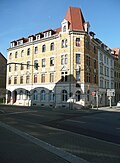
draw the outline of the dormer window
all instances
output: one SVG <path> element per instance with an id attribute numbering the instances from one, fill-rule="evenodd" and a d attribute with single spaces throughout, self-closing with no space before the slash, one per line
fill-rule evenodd
<path id="1" fill-rule="evenodd" d="M 17 43 L 18 46 L 22 44 L 23 44 L 23 40 L 18 40 Z"/>
<path id="2" fill-rule="evenodd" d="M 62 28 L 62 32 L 67 32 L 68 28 L 68 21 L 64 19 L 62 23 L 61 22 Z"/>
<path id="3" fill-rule="evenodd" d="M 48 35 L 47 31 L 45 34 L 44 32 L 44 37 L 47 38 L 47 33 Z"/>
<path id="4" fill-rule="evenodd" d="M 66 32 L 66 25 L 64 25 L 63 28 L 63 32 Z"/>
<path id="5" fill-rule="evenodd" d="M 40 40 L 40 35 L 36 35 L 36 40 Z"/>
<path id="6" fill-rule="evenodd" d="M 48 32 L 48 37 L 52 36 L 51 35 L 51 31 Z"/>
<path id="7" fill-rule="evenodd" d="M 33 41 L 33 37 L 29 37 L 29 42 L 32 42 Z"/>
<path id="8" fill-rule="evenodd" d="M 11 48 L 15 46 L 15 42 L 11 42 Z"/>

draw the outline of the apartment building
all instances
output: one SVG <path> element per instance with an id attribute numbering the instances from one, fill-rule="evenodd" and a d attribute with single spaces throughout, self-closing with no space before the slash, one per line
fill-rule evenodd
<path id="1" fill-rule="evenodd" d="M 99 83 L 98 81 L 99 85 L 99 105 L 101 106 L 105 106 L 109 105 L 110 101 L 109 103 L 109 96 L 107 96 L 107 90 L 110 89 L 114 89 L 114 58 L 111 52 L 113 51 L 100 40 L 97 38 L 95 39 L 98 44 L 98 75 Z M 112 106 L 114 103 L 114 97 L 112 97 Z"/>
<path id="2" fill-rule="evenodd" d="M 0 102 L 4 102 L 4 100 L 6 92 L 6 76 L 7 62 L 6 58 L 1 54 L 3 53 L 0 53 Z"/>
<path id="3" fill-rule="evenodd" d="M 118 48 L 113 48 L 112 50 L 112 54 L 114 58 L 114 76 L 115 84 L 114 82 L 115 94 L 115 105 L 119 100 L 120 102 L 120 49 Z"/>
<path id="4" fill-rule="evenodd" d="M 10 48 L 8 50 L 8 56 L 7 79 L 7 88 L 6 103 L 10 104 L 21 105 L 35 105 L 57 107 L 70 107 L 72 106 L 80 108 L 80 106 L 90 105 L 92 101 L 95 104 L 95 98 L 91 95 L 93 91 L 98 91 L 98 51 L 97 44 L 94 38 L 94 32 L 89 33 L 90 25 L 84 18 L 82 12 L 80 8 L 69 7 L 63 20 L 60 27 L 55 29 L 50 29 L 31 35 L 26 38 L 21 38 L 17 40 L 11 42 Z"/>

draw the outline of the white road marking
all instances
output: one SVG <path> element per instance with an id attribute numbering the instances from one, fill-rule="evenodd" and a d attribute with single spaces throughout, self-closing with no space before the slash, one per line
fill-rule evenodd
<path id="1" fill-rule="evenodd" d="M 87 122 L 81 121 L 72 120 L 68 119 L 69 120 L 65 120 L 65 121 L 78 123 L 85 123 Z"/>

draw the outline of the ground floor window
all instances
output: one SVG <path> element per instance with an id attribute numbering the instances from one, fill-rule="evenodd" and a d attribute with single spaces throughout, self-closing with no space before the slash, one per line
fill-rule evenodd
<path id="1" fill-rule="evenodd" d="M 68 95 L 66 94 L 68 94 L 66 90 L 63 90 L 62 93 L 62 101 L 67 101 L 68 97 Z"/>
<path id="2" fill-rule="evenodd" d="M 33 98 L 34 100 L 38 100 L 38 92 L 35 90 L 34 89 Z"/>
<path id="3" fill-rule="evenodd" d="M 41 93 L 41 101 L 45 101 L 46 97 L 45 98 L 46 95 L 45 90 L 42 90 Z"/>
<path id="4" fill-rule="evenodd" d="M 80 101 L 81 96 L 81 92 L 79 91 L 77 91 L 76 94 L 76 101 Z"/>

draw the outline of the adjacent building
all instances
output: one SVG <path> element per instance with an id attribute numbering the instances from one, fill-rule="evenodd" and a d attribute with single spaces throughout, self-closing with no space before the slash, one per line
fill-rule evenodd
<path id="1" fill-rule="evenodd" d="M 114 80 L 115 82 L 114 81 L 115 95 L 115 105 L 119 100 L 120 102 L 120 49 L 118 48 L 113 48 L 112 50 L 112 54 L 114 58 Z"/>
<path id="2" fill-rule="evenodd" d="M 0 102 L 4 102 L 4 100 L 6 92 L 6 76 L 7 62 L 6 58 L 1 54 L 3 53 L 0 53 Z"/>
<path id="3" fill-rule="evenodd" d="M 70 107 L 74 106 L 79 108 L 81 106 L 90 105 L 91 103 L 96 104 L 96 99 L 92 96 L 92 92 L 96 92 L 99 88 L 98 81 L 98 44 L 94 38 L 94 32 L 89 32 L 90 26 L 89 22 L 86 22 L 80 8 L 69 7 L 67 12 L 62 22 L 60 27 L 55 29 L 50 29 L 31 35 L 26 38 L 21 38 L 17 40 L 11 42 L 11 45 L 8 51 L 7 82 L 7 89 L 6 102 L 7 104 L 26 105 L 35 105 L 55 107 Z M 110 86 L 110 80 L 109 83 Z"/>
<path id="4" fill-rule="evenodd" d="M 114 77 L 114 58 L 111 52 L 113 51 L 100 40 L 96 38 L 97 39 L 95 39 L 98 44 L 98 77 L 99 83 L 98 81 L 99 85 L 99 105 L 101 106 L 105 106 L 109 105 L 109 101 L 110 100 L 109 98 L 111 97 L 107 96 L 107 90 L 113 90 L 114 88 L 114 80 L 115 82 Z M 112 105 L 114 105 L 114 97 L 113 95 L 111 102 L 112 100 Z"/>

